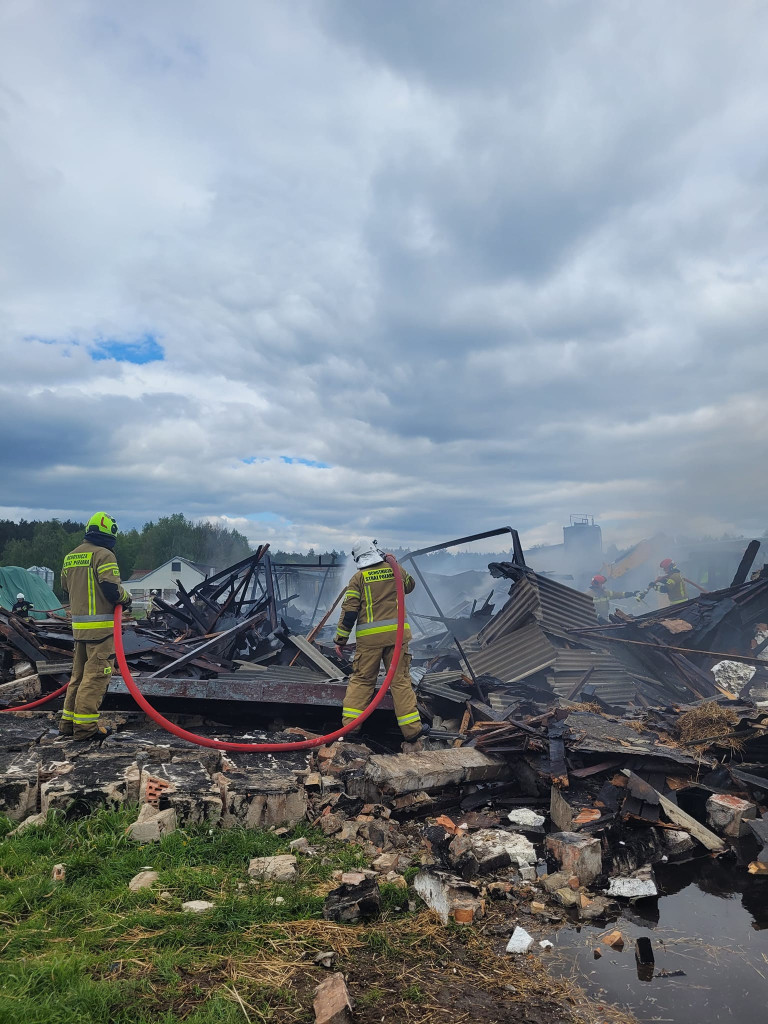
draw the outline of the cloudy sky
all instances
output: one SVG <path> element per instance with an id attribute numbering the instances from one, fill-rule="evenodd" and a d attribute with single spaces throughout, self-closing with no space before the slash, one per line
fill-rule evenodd
<path id="1" fill-rule="evenodd" d="M 219 0 L 136 0 L 132 2 L 3 0 L 0 15 L 0 516 L 83 515 L 104 506 L 128 526 L 171 511 L 229 520 L 254 539 L 290 547 L 345 547 L 360 532 L 412 546 L 510 523 L 531 543 L 559 540 L 570 513 L 593 513 L 608 540 L 632 541 L 660 529 L 761 534 L 768 526 L 768 347 L 768 5 L 762 0 L 602 0 Z"/>

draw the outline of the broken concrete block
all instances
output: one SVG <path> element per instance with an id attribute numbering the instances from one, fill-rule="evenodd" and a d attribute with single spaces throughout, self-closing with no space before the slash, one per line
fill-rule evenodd
<path id="1" fill-rule="evenodd" d="M 338 972 L 326 979 L 315 989 L 313 1003 L 316 1024 L 352 1024 L 352 1002 L 342 973 Z"/>
<path id="2" fill-rule="evenodd" d="M 555 872 L 542 877 L 542 884 L 547 892 L 553 892 L 569 885 L 570 877 L 566 872 Z"/>
<path id="3" fill-rule="evenodd" d="M 48 720 L 35 715 L 29 718 L 13 715 L 4 715 L 2 721 L 2 730 L 0 730 L 0 751 L 9 753 L 14 752 L 23 752 L 39 742 L 44 735 L 48 732 L 49 724 Z"/>
<path id="4" fill-rule="evenodd" d="M 289 849 L 294 853 L 298 853 L 307 856 L 314 856 L 316 852 L 310 845 L 306 837 L 302 837 L 292 840 L 289 844 Z"/>
<path id="5" fill-rule="evenodd" d="M 326 969 L 330 969 L 337 955 L 334 950 L 319 952 L 313 959 L 313 963 Z"/>
<path id="6" fill-rule="evenodd" d="M 144 889 L 149 888 L 158 880 L 159 876 L 158 872 L 150 869 L 144 869 L 132 878 L 128 884 L 129 890 L 133 892 L 137 892 Z"/>
<path id="7" fill-rule="evenodd" d="M 214 908 L 215 905 L 212 902 L 203 900 L 193 900 L 182 903 L 181 910 L 186 913 L 193 913 L 198 914 L 206 912 Z"/>
<path id="8" fill-rule="evenodd" d="M 662 844 L 667 856 L 671 858 L 676 858 L 682 856 L 696 848 L 695 842 L 687 831 L 672 829 L 662 829 L 661 832 Z"/>
<path id="9" fill-rule="evenodd" d="M 214 773 L 213 780 L 219 787 L 219 793 L 222 804 L 222 826 L 228 828 L 237 825 L 251 829 L 268 829 L 273 826 L 294 825 L 306 818 L 308 804 L 306 789 L 299 780 L 300 772 L 296 769 L 279 770 L 275 767 L 259 771 L 239 764 L 234 771 Z"/>
<path id="10" fill-rule="evenodd" d="M 321 815 L 317 823 L 322 832 L 327 836 L 331 836 L 341 831 L 345 821 L 344 816 L 338 813 L 330 813 Z"/>
<path id="11" fill-rule="evenodd" d="M 548 951 L 554 948 L 554 943 L 551 942 L 551 940 L 545 940 L 540 940 L 539 945 L 544 951 Z"/>
<path id="12" fill-rule="evenodd" d="M 714 794 L 706 802 L 707 818 L 707 823 L 713 830 L 732 838 L 738 838 L 749 833 L 749 827 L 746 821 L 757 819 L 757 809 L 754 803 L 726 794 Z"/>
<path id="13" fill-rule="evenodd" d="M 180 826 L 196 823 L 218 822 L 222 815 L 223 805 L 219 787 L 214 783 L 206 767 L 199 761 L 180 761 L 176 762 L 146 765 L 141 772 L 140 799 L 146 803 L 156 802 L 159 809 L 174 808 Z"/>
<path id="14" fill-rule="evenodd" d="M 546 844 L 548 849 L 568 876 L 576 875 L 582 885 L 588 885 L 602 873 L 602 863 L 601 844 L 599 840 L 578 833 L 562 832 L 547 837 Z"/>
<path id="15" fill-rule="evenodd" d="M 581 903 L 579 893 L 572 890 L 570 887 L 567 886 L 554 891 L 554 896 L 561 905 L 567 908 L 579 908 Z"/>
<path id="16" fill-rule="evenodd" d="M 470 838 L 480 872 L 486 873 L 508 865 L 522 867 L 526 865 L 535 865 L 537 859 L 535 849 L 529 840 L 521 834 L 498 829 L 481 829 L 471 834 Z"/>
<path id="17" fill-rule="evenodd" d="M 479 896 L 478 887 L 455 876 L 432 868 L 423 868 L 414 880 L 414 889 L 422 899 L 438 916 L 442 924 L 446 925 L 451 918 L 463 924 L 456 917 L 456 910 L 460 911 L 459 917 L 465 917 L 467 909 L 472 912 L 472 920 L 483 916 L 486 904 Z"/>
<path id="18" fill-rule="evenodd" d="M 637 899 L 654 897 L 658 895 L 658 890 L 654 879 L 652 867 L 647 865 L 625 877 L 614 877 L 609 880 L 608 895 L 628 899 Z"/>
<path id="19" fill-rule="evenodd" d="M 349 885 L 357 885 L 366 880 L 366 875 L 359 871 L 347 871 L 342 872 L 340 881 L 344 884 Z"/>
<path id="20" fill-rule="evenodd" d="M 545 817 L 533 810 L 526 808 L 518 808 L 512 810 L 508 813 L 507 818 L 513 825 L 519 827 L 522 831 L 526 828 L 537 829 L 541 828 L 545 822 Z"/>
<path id="21" fill-rule="evenodd" d="M 146 843 L 159 841 L 162 837 L 175 831 L 177 826 L 176 811 L 172 806 L 161 811 L 151 804 L 143 804 L 136 821 L 125 830 L 129 838 L 138 843 Z"/>
<path id="22" fill-rule="evenodd" d="M 40 811 L 45 814 L 52 809 L 68 811 L 77 806 L 84 812 L 99 806 L 118 807 L 125 803 L 134 803 L 138 801 L 140 774 L 133 755 L 117 755 L 109 751 L 99 750 L 91 751 L 83 750 L 74 761 L 58 765 L 54 776 L 40 785 Z"/>
<path id="23" fill-rule="evenodd" d="M 358 884 L 352 885 L 343 884 L 329 893 L 326 899 L 323 912 L 324 919 L 347 923 L 355 923 L 361 920 L 367 920 L 379 915 L 381 910 L 381 898 L 377 882 L 373 879 L 366 879 Z"/>
<path id="24" fill-rule="evenodd" d="M 29 828 L 43 825 L 46 820 L 46 816 L 40 813 L 31 815 L 26 818 L 14 829 L 7 833 L 7 837 L 18 835 L 25 831 Z"/>
<path id="25" fill-rule="evenodd" d="M 533 938 L 525 929 L 520 926 L 516 926 L 510 938 L 506 947 L 506 952 L 512 954 L 523 954 L 528 952 L 534 942 Z"/>
<path id="26" fill-rule="evenodd" d="M 21 821 L 36 811 L 39 787 L 39 758 L 32 753 L 19 753 L 10 757 L 0 770 L 0 813 L 15 821 Z"/>
<path id="27" fill-rule="evenodd" d="M 459 786 L 465 783 L 486 781 L 508 777 L 511 773 L 511 766 L 504 760 L 490 757 L 475 748 L 463 747 L 444 750 L 371 756 L 360 777 L 348 779 L 347 790 L 348 794 L 362 797 L 370 802 L 387 803 L 386 796 L 390 797 Z"/>
<path id="28" fill-rule="evenodd" d="M 395 871 L 391 871 L 386 874 L 384 880 L 388 883 L 402 889 L 407 890 L 408 884 L 404 876 Z"/>
<path id="29" fill-rule="evenodd" d="M 580 920 L 587 921 L 608 920 L 618 916 L 620 909 L 619 904 L 602 896 L 596 895 L 588 898 L 585 905 L 583 899 L 579 909 L 579 916 Z M 581 893 L 580 898 L 585 895 Z"/>
<path id="30" fill-rule="evenodd" d="M 388 872 L 393 871 L 398 867 L 399 855 L 395 853 L 388 853 L 379 855 L 372 863 L 371 867 L 378 872 L 386 874 Z"/>
<path id="31" fill-rule="evenodd" d="M 248 871 L 249 877 L 272 881 L 284 882 L 292 880 L 296 874 L 297 859 L 294 855 L 285 854 L 269 857 L 253 858 L 250 862 Z"/>

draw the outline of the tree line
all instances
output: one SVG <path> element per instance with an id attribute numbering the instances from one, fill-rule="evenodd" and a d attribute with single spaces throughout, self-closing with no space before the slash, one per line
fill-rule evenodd
<path id="1" fill-rule="evenodd" d="M 179 512 L 144 524 L 140 530 L 134 528 L 117 534 L 115 553 L 122 579 L 127 580 L 136 569 L 153 569 L 177 555 L 206 565 L 223 568 L 248 556 L 252 550 L 245 536 L 235 530 L 205 522 L 194 523 Z M 65 555 L 80 543 L 85 530 L 85 523 L 69 520 L 22 520 L 18 523 L 11 520 L 0 520 L 0 566 L 14 565 L 23 567 L 44 566 L 53 570 L 55 575 L 55 590 L 59 597 L 59 575 Z"/>

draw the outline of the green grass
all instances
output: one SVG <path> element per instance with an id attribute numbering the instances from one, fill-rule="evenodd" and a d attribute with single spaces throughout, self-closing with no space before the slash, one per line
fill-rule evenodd
<path id="1" fill-rule="evenodd" d="M 282 839 L 268 832 L 195 827 L 168 835 L 158 844 L 139 847 L 125 837 L 125 828 L 135 817 L 135 807 L 118 811 L 102 811 L 72 823 L 51 816 L 45 825 L 5 839 L 14 824 L 0 817 L 0 1023 L 47 1024 L 178 1024 L 227 1024 L 234 1021 L 275 1019 L 276 1007 L 289 1004 L 294 994 L 279 985 L 261 984 L 258 970 L 243 973 L 238 966 L 277 956 L 282 941 L 295 944 L 294 931 L 280 932 L 281 924 L 321 919 L 325 893 L 334 870 L 361 866 L 364 858 L 358 847 L 321 841 L 324 856 L 299 860 L 299 877 L 290 883 L 249 883 L 247 869 L 249 858 L 287 852 L 289 839 L 301 835 L 319 838 L 303 826 Z M 158 871 L 159 879 L 150 890 L 130 893 L 127 882 L 146 865 Z M 194 898 L 214 901 L 215 909 L 203 915 L 182 913 L 180 904 Z M 393 907 L 407 902 L 407 893 L 384 886 L 384 904 Z M 64 883 L 51 881 L 51 868 L 61 861 L 67 866 Z M 309 936 L 303 944 L 309 952 L 323 948 L 322 939 Z"/>

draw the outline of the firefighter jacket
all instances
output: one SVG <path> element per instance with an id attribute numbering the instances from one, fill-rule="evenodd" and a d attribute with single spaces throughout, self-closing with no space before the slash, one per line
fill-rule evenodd
<path id="1" fill-rule="evenodd" d="M 113 635 L 113 617 L 115 604 L 130 603 L 130 596 L 122 587 L 117 563 L 113 552 L 109 549 L 86 540 L 65 557 L 61 578 L 61 586 L 69 595 L 74 640 L 97 642 Z"/>
<path id="2" fill-rule="evenodd" d="M 359 646 L 372 646 L 385 647 L 394 645 L 397 627 L 397 591 L 393 569 L 387 562 L 382 563 L 357 571 L 350 580 L 342 604 L 342 610 L 337 627 L 335 642 L 341 645 L 347 644 L 353 626 L 356 626 L 356 641 Z M 415 581 L 401 566 L 405 594 L 413 592 Z M 404 641 L 410 637 L 410 626 L 406 618 L 404 630 Z"/>
<path id="3" fill-rule="evenodd" d="M 669 574 L 658 578 L 654 583 L 654 589 L 666 594 L 671 605 L 687 601 L 687 593 L 683 577 L 680 571 L 676 569 Z"/>
<path id="4" fill-rule="evenodd" d="M 634 596 L 634 592 L 629 592 L 613 591 L 602 588 L 598 589 L 594 587 L 590 587 L 590 593 L 593 599 L 595 609 L 597 614 L 606 617 L 609 613 L 611 600 L 619 600 Z"/>

